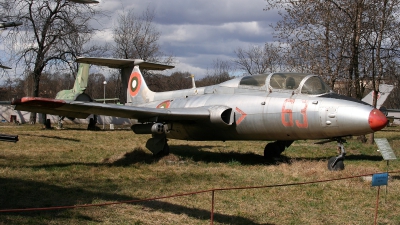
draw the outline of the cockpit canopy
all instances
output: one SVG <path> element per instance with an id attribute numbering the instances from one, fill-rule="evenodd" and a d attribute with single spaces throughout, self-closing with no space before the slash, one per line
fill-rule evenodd
<path id="1" fill-rule="evenodd" d="M 319 76 L 309 74 L 299 73 L 273 73 L 271 74 L 262 74 L 244 77 L 240 79 L 239 84 L 239 88 L 252 89 L 258 88 L 263 89 L 267 89 L 273 91 L 283 91 L 288 90 L 303 94 L 317 95 L 326 93 L 330 92 L 330 89 Z"/>

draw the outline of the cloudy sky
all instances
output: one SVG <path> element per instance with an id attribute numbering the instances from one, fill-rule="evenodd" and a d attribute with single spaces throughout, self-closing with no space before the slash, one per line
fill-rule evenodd
<path id="1" fill-rule="evenodd" d="M 235 58 L 234 50 L 239 47 L 246 48 L 251 45 L 262 45 L 266 42 L 272 41 L 272 30 L 269 25 L 280 19 L 276 12 L 270 11 L 263 11 L 265 4 L 265 0 L 254 0 L 250 1 L 238 0 L 135 0 L 98 0 L 101 2 L 95 6 L 108 11 L 112 18 L 101 18 L 98 25 L 107 30 L 97 35 L 93 41 L 107 41 L 112 42 L 111 28 L 116 24 L 117 14 L 129 11 L 134 11 L 135 15 L 139 15 L 149 7 L 155 11 L 155 17 L 154 24 L 161 33 L 159 44 L 163 52 L 167 54 L 173 54 L 177 61 L 176 68 L 174 71 L 190 72 L 202 76 L 206 74 L 207 68 L 213 69 L 213 60 L 219 59 L 222 60 L 229 60 Z"/>

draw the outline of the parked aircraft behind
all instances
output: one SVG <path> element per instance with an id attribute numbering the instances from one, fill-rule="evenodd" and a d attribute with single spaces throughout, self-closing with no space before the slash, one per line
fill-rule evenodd
<path id="1" fill-rule="evenodd" d="M 400 111 L 400 109 L 387 109 L 386 107 L 382 106 L 393 89 L 393 85 L 384 84 L 380 84 L 379 87 L 379 92 L 377 98 L 377 103 L 376 108 L 380 110 L 381 112 L 385 114 L 390 123 L 394 123 L 394 120 L 399 120 L 398 114 Z M 374 93 L 374 91 L 372 91 L 361 100 L 363 101 L 371 105 L 372 105 L 372 97 Z"/>
<path id="2" fill-rule="evenodd" d="M 379 92 L 377 97 L 377 101 L 376 108 L 379 109 L 380 109 L 382 105 L 386 100 L 389 95 L 393 89 L 393 85 L 384 84 L 380 84 L 379 87 Z M 374 91 L 372 91 L 366 95 L 362 100 L 363 101 L 371 105 L 373 104 L 373 101 Z"/>
<path id="3" fill-rule="evenodd" d="M 62 90 L 57 93 L 55 99 L 67 100 L 72 101 L 92 101 L 92 98 L 84 92 L 86 90 L 87 86 L 90 65 L 88 64 L 81 63 L 79 66 L 78 72 L 75 80 L 73 88 L 68 90 Z"/>
<path id="4" fill-rule="evenodd" d="M 88 64 L 81 63 L 79 66 L 78 72 L 75 80 L 73 88 L 68 90 L 62 90 L 57 93 L 55 99 L 71 101 L 78 101 L 91 102 L 94 100 L 88 94 L 84 93 L 87 87 L 89 73 L 90 65 Z M 92 120 L 91 118 L 88 126 L 88 130 L 94 128 L 97 120 L 95 115 Z M 63 127 L 62 126 L 62 122 L 65 117 L 63 116 L 59 116 L 58 125 L 59 128 Z M 74 120 L 75 118 L 68 117 L 70 118 L 68 119 Z M 50 124 L 47 125 L 50 126 Z"/>
<path id="5" fill-rule="evenodd" d="M 202 141 L 211 140 L 257 140 L 274 141 L 267 144 L 264 150 L 264 157 L 269 158 L 278 156 L 296 140 L 315 139 L 328 139 L 332 141 L 337 141 L 340 154 L 328 160 L 328 170 L 339 170 L 344 169 L 343 161 L 346 153 L 343 145 L 345 136 L 362 135 L 377 131 L 385 127 L 387 120 L 383 113 L 364 102 L 348 97 L 333 93 L 320 77 L 312 74 L 298 73 L 276 73 L 255 75 L 236 78 L 217 85 L 157 93 L 149 89 L 139 69 L 139 66 L 148 64 L 142 60 L 91 58 L 78 58 L 78 62 L 109 66 L 113 68 L 133 68 L 130 73 L 127 91 L 128 102 L 124 105 L 116 105 L 77 101 L 67 101 L 54 99 L 27 97 L 13 101 L 16 110 L 21 110 L 83 118 L 91 114 L 114 116 L 137 119 L 141 124 L 132 125 L 132 130 L 137 134 L 152 134 L 152 138 L 147 141 L 146 146 L 154 154 L 169 154 L 167 139 L 196 140 Z M 167 65 L 150 64 L 156 67 L 167 69 Z"/>

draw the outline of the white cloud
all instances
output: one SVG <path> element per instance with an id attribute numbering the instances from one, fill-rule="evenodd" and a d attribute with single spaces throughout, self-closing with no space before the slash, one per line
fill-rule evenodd
<path id="1" fill-rule="evenodd" d="M 254 0 L 250 2 L 242 0 L 171 0 L 167 1 L 153 0 L 144 1 L 142 0 L 100 0 L 100 3 L 94 6 L 107 12 L 91 24 L 102 31 L 95 34 L 91 42 L 96 43 L 113 43 L 112 34 L 112 28 L 116 25 L 118 15 L 124 12 L 133 11 L 138 15 L 145 11 L 148 7 L 155 10 L 154 24 L 161 33 L 159 44 L 162 51 L 168 55 L 173 54 L 179 63 L 175 65 L 177 69 L 166 71 L 166 73 L 176 71 L 190 72 L 194 74 L 199 74 L 195 77 L 205 76 L 208 68 L 211 68 L 213 60 L 219 59 L 228 60 L 235 59 L 234 50 L 240 47 L 246 47 L 250 45 L 261 45 L 272 40 L 272 30 L 268 24 L 274 23 L 280 18 L 276 12 L 272 11 L 263 11 L 265 4 L 265 0 Z"/>
<path id="2" fill-rule="evenodd" d="M 256 0 L 251 2 L 240 0 L 193 0 L 189 1 L 185 0 L 171 0 L 167 1 L 151 0 L 147 1 L 137 0 L 103 0 L 97 6 L 110 12 L 109 17 L 100 18 L 99 22 L 105 31 L 95 36 L 93 41 L 98 42 L 107 42 L 112 43 L 112 27 L 115 26 L 118 15 L 123 12 L 134 11 L 135 14 L 139 15 L 146 10 L 146 8 L 154 9 L 155 13 L 154 24 L 161 33 L 159 43 L 163 52 L 167 54 L 173 54 L 179 61 L 183 65 L 176 65 L 177 69 L 182 68 L 187 70 L 192 69 L 204 73 L 208 67 L 212 67 L 212 61 L 219 57 L 230 59 L 234 58 L 234 50 L 240 47 L 246 47 L 249 45 L 261 45 L 272 40 L 272 30 L 268 24 L 275 22 L 279 17 L 276 12 L 264 12 L 265 0 Z"/>

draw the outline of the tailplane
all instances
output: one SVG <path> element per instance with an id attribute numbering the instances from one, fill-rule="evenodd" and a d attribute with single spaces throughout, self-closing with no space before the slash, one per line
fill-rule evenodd
<path id="1" fill-rule="evenodd" d="M 126 102 L 135 105 L 142 104 L 148 102 L 154 98 L 154 92 L 150 91 L 144 80 L 139 68 L 149 70 L 160 70 L 171 69 L 175 67 L 173 66 L 156 63 L 145 62 L 144 60 L 138 59 L 120 59 L 108 58 L 86 57 L 79 57 L 76 62 L 102 66 L 106 66 L 110 68 L 116 68 L 121 70 L 122 85 L 124 90 L 127 90 L 127 93 L 122 95 L 127 96 Z"/>

